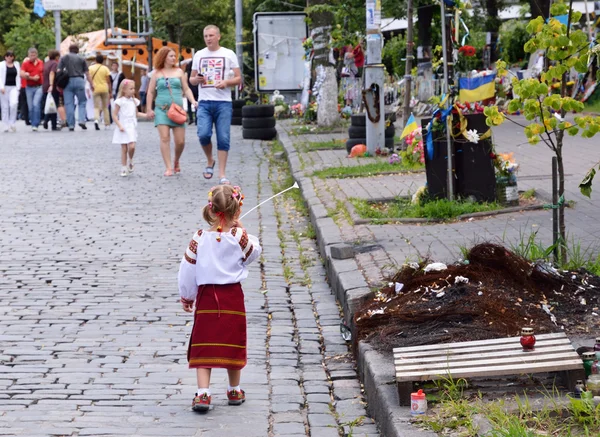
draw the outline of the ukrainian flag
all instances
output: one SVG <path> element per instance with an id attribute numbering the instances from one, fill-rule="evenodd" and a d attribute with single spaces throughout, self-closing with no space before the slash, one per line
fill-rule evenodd
<path id="1" fill-rule="evenodd" d="M 491 98 L 495 96 L 495 82 L 496 74 L 493 74 L 484 76 L 472 78 L 459 78 L 459 100 L 462 102 L 475 102 Z"/>
<path id="2" fill-rule="evenodd" d="M 415 119 L 413 114 L 411 112 L 411 114 L 403 131 L 402 132 L 400 139 L 402 139 L 407 136 L 409 135 L 418 128 L 418 126 Z"/>

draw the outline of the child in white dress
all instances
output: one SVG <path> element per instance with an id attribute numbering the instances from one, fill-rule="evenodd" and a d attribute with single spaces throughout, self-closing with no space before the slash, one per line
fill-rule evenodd
<path id="1" fill-rule="evenodd" d="M 113 105 L 113 119 L 118 127 L 114 130 L 112 144 L 121 144 L 122 148 L 121 153 L 121 159 L 122 169 L 120 175 L 124 177 L 129 175 L 134 170 L 133 159 L 137 137 L 137 116 L 147 117 L 146 113 L 138 112 L 139 100 L 134 97 L 135 91 L 135 84 L 132 80 L 124 79 L 119 87 L 118 96 Z"/>

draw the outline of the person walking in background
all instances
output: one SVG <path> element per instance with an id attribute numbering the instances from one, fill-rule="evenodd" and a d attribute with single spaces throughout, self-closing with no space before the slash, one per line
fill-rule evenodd
<path id="1" fill-rule="evenodd" d="M 43 78 L 43 83 L 42 88 L 43 92 L 42 107 L 45 107 L 47 98 L 50 96 L 54 99 L 57 107 L 59 103 L 59 95 L 58 90 L 54 87 L 54 82 L 58 65 L 58 60 L 61 54 L 56 50 L 49 50 L 48 55 L 48 61 L 44 63 Z M 43 125 L 44 129 L 48 129 L 48 124 L 50 121 L 53 132 L 61 129 L 57 121 L 57 113 L 52 114 L 44 114 Z"/>
<path id="2" fill-rule="evenodd" d="M 86 123 L 86 105 L 87 99 L 85 89 L 85 76 L 90 84 L 92 92 L 95 90 L 89 73 L 87 64 L 84 59 L 79 56 L 79 48 L 75 43 L 69 46 L 69 53 L 61 58 L 58 67 L 59 70 L 65 70 L 69 77 L 69 81 L 63 92 L 67 115 L 67 121 L 70 131 L 74 131 L 75 127 L 75 97 L 77 97 L 78 105 L 79 125 L 83 130 L 87 130 Z"/>
<path id="3" fill-rule="evenodd" d="M 138 135 L 137 130 L 137 117 L 140 116 L 146 117 L 148 115 L 137 111 L 140 101 L 134 97 L 135 93 L 135 83 L 131 80 L 125 79 L 121 83 L 117 98 L 113 103 L 113 119 L 117 126 L 113 135 L 113 144 L 121 144 L 121 163 L 122 167 L 120 175 L 124 178 L 134 171 L 133 158 Z"/>
<path id="4" fill-rule="evenodd" d="M 154 59 L 154 68 L 148 88 L 147 101 L 149 108 L 146 112 L 149 118 L 154 118 L 160 137 L 160 148 L 166 169 L 163 176 L 170 176 L 181 171 L 179 161 L 185 147 L 185 123 L 179 124 L 173 121 L 168 117 L 167 113 L 172 103 L 183 106 L 183 93 L 193 106 L 197 104 L 195 99 L 185 80 L 183 71 L 176 66 L 177 59 L 174 51 L 168 47 L 161 47 Z M 170 133 L 172 129 L 175 146 L 174 166 L 172 167 L 170 144 Z M 156 101 L 155 110 L 150 109 L 156 94 Z"/>
<path id="5" fill-rule="evenodd" d="M 37 49 L 32 47 L 28 51 L 28 57 L 23 63 L 20 70 L 20 74 L 26 81 L 26 90 L 27 104 L 33 132 L 37 131 L 41 120 L 43 89 L 42 91 L 43 78 L 44 62 L 38 58 L 38 53 Z"/>
<path id="6" fill-rule="evenodd" d="M 110 77 L 112 93 L 111 96 L 111 100 L 116 99 L 118 91 L 120 87 L 121 82 L 125 79 L 125 75 L 119 71 L 119 64 L 117 61 L 113 60 L 110 67 Z M 111 117 L 111 124 L 112 122 L 112 104 L 109 104 L 110 113 Z"/>
<path id="7" fill-rule="evenodd" d="M 104 60 L 104 56 L 101 54 L 97 54 L 95 60 L 95 64 L 89 67 L 89 72 L 92 78 L 92 82 L 94 86 L 93 98 L 94 104 L 94 121 L 95 129 L 99 130 L 99 124 L 100 116 L 102 115 L 106 130 L 109 127 L 111 118 L 109 115 L 109 103 L 112 93 L 110 75 L 110 70 L 103 64 Z"/>
<path id="8" fill-rule="evenodd" d="M 20 87 L 18 99 L 18 119 L 24 120 L 26 125 L 29 126 L 31 125 L 27 103 L 26 86 L 26 79 L 21 76 L 19 79 L 21 84 Z"/>
<path id="9" fill-rule="evenodd" d="M 192 91 L 195 99 L 198 100 L 198 85 L 192 84 L 190 80 L 191 76 L 192 68 L 192 61 L 187 63 L 185 71 L 186 71 L 185 76 L 186 80 L 188 81 L 188 85 Z M 188 104 L 187 108 L 188 112 L 188 118 L 190 124 L 194 123 L 197 125 L 196 115 L 191 104 Z"/>
<path id="10" fill-rule="evenodd" d="M 140 96 L 140 102 L 141 110 L 143 113 L 146 109 L 146 105 L 147 91 L 150 79 L 148 75 L 147 74 L 146 70 L 142 69 L 141 72 L 141 83 L 139 92 Z"/>
<path id="11" fill-rule="evenodd" d="M 228 154 L 230 147 L 230 131 L 232 112 L 231 86 L 239 85 L 241 81 L 241 74 L 236 55 L 233 51 L 220 46 L 221 33 L 218 27 L 214 25 L 209 25 L 204 28 L 204 38 L 206 47 L 195 54 L 193 58 L 192 73 L 190 81 L 193 85 L 199 85 L 198 96 L 199 103 L 197 111 L 197 131 L 200 142 L 207 159 L 207 165 L 203 174 L 205 179 L 211 179 L 214 172 L 213 146 L 211 140 L 213 123 L 216 131 L 220 184 L 229 184 L 230 182 L 226 177 L 226 166 Z M 234 73 L 234 77 L 230 79 L 225 78 L 231 69 Z"/>
<path id="12" fill-rule="evenodd" d="M 227 368 L 229 383 L 226 395 L 229 405 L 241 405 L 245 400 L 245 392 L 240 388 L 241 371 L 247 363 L 247 325 L 243 291 L 240 282 L 247 278 L 249 264 L 258 259 L 262 251 L 258 238 L 247 233 L 239 219 L 244 198 L 240 187 L 222 185 L 212 188 L 208 194 L 208 203 L 203 210 L 203 217 L 210 229 L 196 231 L 180 262 L 178 285 L 183 310 L 194 314 L 194 322 L 189 342 L 187 356 L 189 368 L 196 369 L 197 391 L 192 403 L 192 410 L 200 412 L 208 412 L 211 403 L 210 380 L 212 368 Z"/>
<path id="13" fill-rule="evenodd" d="M 16 132 L 16 123 L 18 106 L 19 92 L 21 87 L 20 68 L 19 62 L 15 60 L 15 53 L 11 50 L 7 50 L 4 56 L 4 60 L 0 64 L 0 108 L 3 125 L 3 132 L 10 130 Z"/>

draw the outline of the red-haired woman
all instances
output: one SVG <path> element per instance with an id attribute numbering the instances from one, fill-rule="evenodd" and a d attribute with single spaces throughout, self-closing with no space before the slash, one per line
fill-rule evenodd
<path id="1" fill-rule="evenodd" d="M 185 146 L 185 123 L 178 124 L 169 119 L 166 113 L 172 102 L 182 107 L 184 93 L 191 105 L 196 106 L 196 101 L 184 77 L 184 72 L 176 66 L 177 60 L 175 51 L 168 47 L 163 47 L 158 52 L 154 60 L 154 68 L 147 92 L 147 103 L 148 107 L 147 114 L 149 118 L 154 117 L 160 136 L 160 148 L 166 169 L 163 176 L 170 176 L 180 171 L 179 161 Z M 170 146 L 170 133 L 172 129 L 175 146 L 174 166 L 172 166 Z M 156 95 L 155 110 L 151 109 L 152 101 Z"/>

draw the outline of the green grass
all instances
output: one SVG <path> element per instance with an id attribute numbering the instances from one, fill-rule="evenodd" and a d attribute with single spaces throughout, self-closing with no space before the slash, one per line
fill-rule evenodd
<path id="1" fill-rule="evenodd" d="M 407 199 L 400 198 L 392 202 L 382 203 L 371 203 L 361 199 L 352 198 L 350 200 L 361 218 L 381 219 L 390 218 L 416 218 L 439 219 L 447 220 L 455 218 L 461 215 L 466 214 L 499 210 L 504 207 L 496 203 L 477 203 L 462 201 L 450 201 L 446 199 L 433 200 L 422 204 L 413 204 Z"/>
<path id="2" fill-rule="evenodd" d="M 591 103 L 585 103 L 584 111 L 587 112 L 600 113 L 600 99 L 597 100 Z"/>
<path id="3" fill-rule="evenodd" d="M 340 149 L 345 149 L 345 140 L 329 140 L 331 141 L 317 142 L 309 142 L 306 144 L 302 144 L 303 148 L 307 151 L 328 150 L 334 149 L 336 150 Z"/>
<path id="4" fill-rule="evenodd" d="M 600 275 L 600 255 L 595 255 L 598 251 L 596 246 L 589 245 L 586 247 L 582 247 L 581 241 L 573 238 L 566 243 L 567 259 L 566 264 L 553 262 L 559 269 L 576 271 L 582 268 L 595 275 Z M 524 258 L 534 262 L 540 260 L 552 263 L 554 244 L 545 245 L 538 237 L 538 231 L 534 231 L 527 235 L 521 230 L 518 241 L 511 241 L 507 242 L 511 251 Z M 505 235 L 502 240 L 506 242 Z"/>
<path id="5" fill-rule="evenodd" d="M 536 192 L 535 188 L 533 188 L 526 191 L 525 191 L 520 195 L 522 199 L 529 200 L 535 198 Z"/>
<path id="6" fill-rule="evenodd" d="M 324 133 L 342 132 L 346 130 L 350 124 L 350 120 L 342 120 L 335 125 L 331 127 L 317 126 L 316 124 L 312 125 L 301 125 L 297 127 L 292 128 L 290 132 L 291 135 L 317 134 Z"/>
<path id="7" fill-rule="evenodd" d="M 416 171 L 424 169 L 424 165 L 419 164 L 411 165 L 406 165 L 402 163 L 398 164 L 391 164 L 385 161 L 381 161 L 379 162 L 372 162 L 365 165 L 333 167 L 315 171 L 312 175 L 321 178 L 337 178 L 352 177 L 371 176 L 380 173 L 387 173 L 391 172 L 398 173 L 409 171 Z"/>

